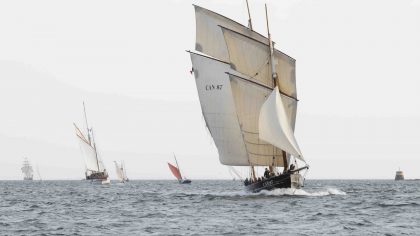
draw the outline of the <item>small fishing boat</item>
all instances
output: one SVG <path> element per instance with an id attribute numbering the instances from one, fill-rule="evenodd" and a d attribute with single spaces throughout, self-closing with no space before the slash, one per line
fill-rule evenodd
<path id="1" fill-rule="evenodd" d="M 188 184 L 192 181 L 184 177 L 183 179 L 177 160 L 175 155 L 174 153 L 174 157 L 176 166 L 173 165 L 168 162 L 169 169 L 170 169 L 172 173 L 177 179 L 180 184 Z"/>
<path id="2" fill-rule="evenodd" d="M 128 182 L 129 180 L 127 176 L 124 162 L 122 161 L 119 163 L 115 161 L 114 161 L 116 169 L 117 176 L 118 180 L 122 183 Z"/>
<path id="3" fill-rule="evenodd" d="M 86 113 L 85 104 L 83 103 L 84 112 L 84 116 L 86 124 L 87 132 L 86 137 L 81 130 L 77 126 L 75 123 L 73 123 L 76 130 L 76 134 L 82 154 L 84 158 L 85 162 L 85 179 L 92 181 L 100 181 L 105 184 L 110 183 L 108 174 L 102 161 L 99 156 L 94 138 L 93 128 L 89 128 Z"/>

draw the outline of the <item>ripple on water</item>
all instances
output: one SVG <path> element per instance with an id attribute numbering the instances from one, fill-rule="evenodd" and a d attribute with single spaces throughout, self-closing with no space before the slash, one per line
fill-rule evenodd
<path id="1" fill-rule="evenodd" d="M 123 185 L 118 184 L 108 186 L 94 185 L 81 181 L 45 181 L 41 184 L 32 184 L 21 181 L 0 181 L 0 189 L 8 189 L 0 192 L 0 226 L 6 235 L 25 235 L 29 234 L 44 235 L 56 234 L 67 235 L 125 235 L 168 234 L 181 235 L 185 233 L 195 235 L 213 233 L 219 235 L 236 235 L 240 234 L 257 235 L 274 235 L 284 231 L 289 235 L 323 235 L 327 234 L 382 235 L 388 233 L 392 235 L 405 234 L 415 235 L 420 229 L 415 220 L 420 218 L 419 206 L 420 202 L 416 189 L 420 189 L 420 182 L 404 183 L 404 187 L 392 181 L 356 181 L 352 180 L 328 181 L 308 180 L 304 189 L 280 189 L 255 193 L 244 192 L 242 183 L 233 181 L 195 181 L 188 186 L 183 186 L 171 181 L 132 181 Z"/>

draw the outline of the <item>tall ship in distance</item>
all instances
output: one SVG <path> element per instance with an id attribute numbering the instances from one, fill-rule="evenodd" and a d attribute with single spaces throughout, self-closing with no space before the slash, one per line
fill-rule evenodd
<path id="1" fill-rule="evenodd" d="M 24 176 L 24 180 L 33 180 L 33 176 L 34 172 L 32 166 L 29 161 L 27 157 L 25 157 L 23 162 L 23 166 L 22 166 L 21 170 Z"/>
<path id="2" fill-rule="evenodd" d="M 126 173 L 125 163 L 122 161 L 119 163 L 115 161 L 114 162 L 116 169 L 117 176 L 118 180 L 122 183 L 128 182 L 129 180 Z"/>
<path id="3" fill-rule="evenodd" d="M 98 153 L 94 137 L 93 129 L 89 127 L 86 112 L 85 104 L 83 103 L 84 112 L 84 116 L 86 124 L 86 134 L 85 136 L 75 123 L 73 123 L 76 131 L 77 140 L 78 140 L 81 151 L 85 161 L 85 176 L 86 180 L 90 180 L 94 181 L 96 180 L 106 182 L 104 181 L 108 181 L 108 174 L 102 161 Z"/>
<path id="4" fill-rule="evenodd" d="M 401 172 L 400 168 L 397 172 L 396 170 L 395 180 L 404 180 L 404 174 L 402 170 Z"/>
<path id="5" fill-rule="evenodd" d="M 194 5 L 196 21 L 196 37 L 195 52 L 189 51 L 192 63 L 192 71 L 194 75 L 204 120 L 217 148 L 220 162 L 225 165 L 246 167 L 249 176 L 244 180 L 245 189 L 252 192 L 282 188 L 299 188 L 303 186 L 304 178 L 300 173 L 309 168 L 302 154 L 294 134 L 298 100 L 297 93 L 295 71 L 296 60 L 275 48 L 271 38 L 266 5 L 267 37 L 253 30 L 249 8 L 247 3 L 249 17 L 248 26 L 243 25 L 224 16 L 199 6 Z M 265 168 L 264 175 L 257 173 Z"/>

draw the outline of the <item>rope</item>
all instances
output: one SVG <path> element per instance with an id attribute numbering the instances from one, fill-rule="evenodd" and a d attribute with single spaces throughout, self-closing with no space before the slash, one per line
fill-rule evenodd
<path id="1" fill-rule="evenodd" d="M 269 64 L 270 56 L 268 56 L 266 62 L 267 63 L 265 63 L 260 67 L 258 69 L 254 76 L 251 77 L 249 77 L 253 79 L 261 72 L 265 65 Z"/>

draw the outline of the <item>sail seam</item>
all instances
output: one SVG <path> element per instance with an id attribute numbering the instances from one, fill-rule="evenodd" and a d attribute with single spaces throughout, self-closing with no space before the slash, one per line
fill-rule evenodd
<path id="1" fill-rule="evenodd" d="M 273 89 L 268 86 L 263 84 L 256 81 L 251 80 L 228 72 L 224 72 L 227 74 L 238 78 L 248 82 L 262 87 L 267 89 L 268 90 L 272 91 Z M 300 101 L 297 98 L 287 94 L 281 91 L 279 91 L 281 95 L 283 95 L 296 101 Z"/>

